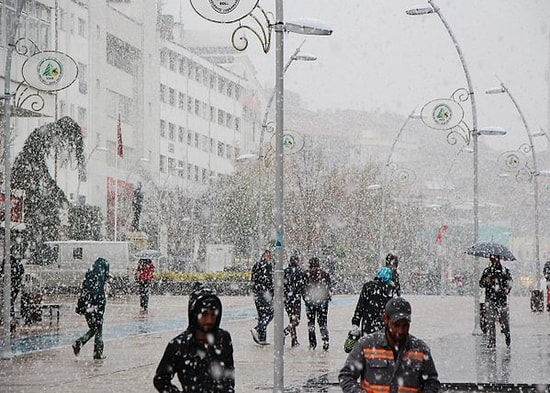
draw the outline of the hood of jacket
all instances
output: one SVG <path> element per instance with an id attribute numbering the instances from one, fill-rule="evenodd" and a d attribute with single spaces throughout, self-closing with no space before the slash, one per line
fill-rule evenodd
<path id="1" fill-rule="evenodd" d="M 205 310 L 210 309 L 218 310 L 215 326 L 217 331 L 220 325 L 222 316 L 222 304 L 219 298 L 213 289 L 203 284 L 196 284 L 193 290 L 189 296 L 188 313 L 189 327 L 194 331 L 198 329 L 198 315 Z"/>

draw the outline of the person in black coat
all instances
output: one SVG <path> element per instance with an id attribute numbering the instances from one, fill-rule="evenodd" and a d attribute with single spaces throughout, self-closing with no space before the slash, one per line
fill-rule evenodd
<path id="1" fill-rule="evenodd" d="M 396 292 L 396 296 L 401 296 L 401 290 L 400 279 L 398 269 L 399 264 L 399 260 L 398 256 L 391 253 L 388 253 L 385 260 L 385 266 L 390 268 L 392 270 L 393 276 L 393 281 L 395 288 Z"/>
<path id="2" fill-rule="evenodd" d="M 105 259 L 100 257 L 95 260 L 91 268 L 87 271 L 82 285 L 76 312 L 84 315 L 89 329 L 84 335 L 77 339 L 72 346 L 75 356 L 79 355 L 81 348 L 95 335 L 93 357 L 96 361 L 106 358 L 103 355 L 104 343 L 102 337 L 102 331 L 105 308 L 106 308 L 106 297 L 105 286 L 110 277 L 109 270 L 109 262 Z"/>
<path id="3" fill-rule="evenodd" d="M 267 345 L 267 327 L 274 315 L 273 300 L 274 291 L 273 280 L 272 254 L 270 250 L 265 250 L 260 260 L 254 264 L 251 274 L 253 296 L 258 316 L 258 321 L 256 326 L 250 330 L 254 341 L 260 345 Z"/>
<path id="4" fill-rule="evenodd" d="M 285 337 L 290 334 L 291 338 L 291 346 L 295 347 L 299 346 L 296 329 L 300 322 L 301 316 L 301 302 L 303 294 L 305 282 L 305 272 L 299 264 L 300 259 L 296 254 L 290 257 L 289 265 L 284 270 L 284 292 L 285 296 L 284 301 L 285 310 L 289 319 L 289 324 L 284 330 Z"/>
<path id="5" fill-rule="evenodd" d="M 22 285 L 22 281 L 25 271 L 24 267 L 20 259 L 16 259 L 13 255 L 10 255 L 11 288 L 10 299 L 10 315 L 11 319 L 10 326 L 11 331 L 15 331 L 15 306 L 17 297 L 20 291 Z M 3 259 L 0 271 L 0 278 L 3 280 L 4 275 L 5 263 Z"/>
<path id="6" fill-rule="evenodd" d="M 383 328 L 384 324 L 382 317 L 385 306 L 389 300 L 397 295 L 395 286 L 393 280 L 393 273 L 390 267 L 381 267 L 374 279 L 365 283 L 362 288 L 352 319 L 352 330 L 356 331 L 360 329 L 361 336 L 372 333 Z"/>
<path id="7" fill-rule="evenodd" d="M 330 276 L 325 270 L 321 269 L 319 258 L 313 256 L 309 261 L 309 268 L 305 274 L 305 285 L 303 298 L 305 302 L 306 314 L 308 325 L 308 330 L 309 348 L 313 350 L 316 348 L 317 344 L 315 329 L 316 319 L 319 326 L 321 336 L 323 343 L 323 350 L 328 351 L 329 347 L 328 312 L 329 301 L 331 300 L 331 281 Z"/>
<path id="8" fill-rule="evenodd" d="M 168 344 L 157 368 L 153 380 L 154 387 L 160 392 L 229 393 L 235 393 L 234 365 L 232 339 L 229 332 L 220 328 L 222 313 L 222 305 L 219 298 L 212 289 L 197 282 L 189 297 L 188 310 L 189 325 L 185 331 L 171 340 Z M 178 377 L 182 390 L 172 383 L 174 375 Z"/>
<path id="9" fill-rule="evenodd" d="M 488 341 L 487 348 L 494 348 L 496 344 L 496 322 L 499 321 L 502 325 L 502 331 L 505 336 L 505 342 L 507 346 L 510 346 L 511 341 L 509 319 L 508 297 L 512 287 L 513 280 L 511 275 L 509 269 L 502 266 L 500 257 L 492 254 L 489 258 L 490 262 L 490 266 L 486 267 L 483 272 L 479 281 L 479 286 L 485 289 L 485 305 L 487 313 Z"/>

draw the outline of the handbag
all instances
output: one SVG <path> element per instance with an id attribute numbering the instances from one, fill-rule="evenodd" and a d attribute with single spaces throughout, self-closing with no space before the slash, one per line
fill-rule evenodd
<path id="1" fill-rule="evenodd" d="M 78 298 L 77 303 L 75 310 L 76 314 L 80 315 L 84 315 L 86 313 L 87 307 L 87 302 L 85 297 L 82 293 Z"/>

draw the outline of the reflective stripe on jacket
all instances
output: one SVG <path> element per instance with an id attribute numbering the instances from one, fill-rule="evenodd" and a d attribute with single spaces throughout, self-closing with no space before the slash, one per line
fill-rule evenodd
<path id="1" fill-rule="evenodd" d="M 438 392 L 440 387 L 437 372 L 428 346 L 421 340 L 409 335 L 403 350 L 400 361 L 396 362 L 394 352 L 385 337 L 385 331 L 379 331 L 361 338 L 350 353 L 344 366 L 339 373 L 339 382 L 344 393 L 357 393 L 361 392 L 376 393 L 399 393 Z"/>

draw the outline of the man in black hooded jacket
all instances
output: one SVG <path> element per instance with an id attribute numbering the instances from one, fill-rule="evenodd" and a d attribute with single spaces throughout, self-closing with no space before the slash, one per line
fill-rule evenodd
<path id="1" fill-rule="evenodd" d="M 217 295 L 209 288 L 197 282 L 190 296 L 188 308 L 189 325 L 185 331 L 170 341 L 158 366 L 152 383 L 158 391 L 171 393 L 180 392 L 177 386 L 171 382 L 176 373 L 182 387 L 181 392 L 210 393 L 235 393 L 233 348 L 231 336 L 229 332 L 220 328 L 222 313 L 222 304 Z"/>

